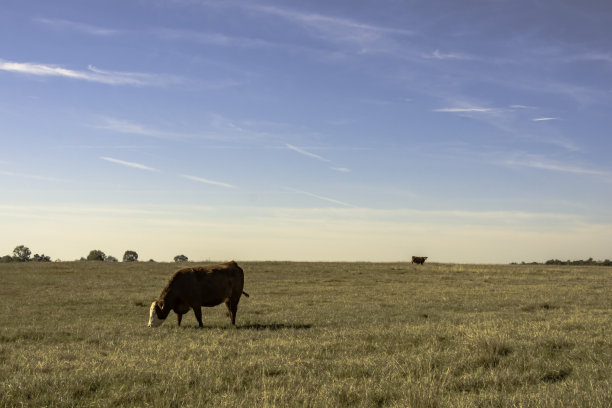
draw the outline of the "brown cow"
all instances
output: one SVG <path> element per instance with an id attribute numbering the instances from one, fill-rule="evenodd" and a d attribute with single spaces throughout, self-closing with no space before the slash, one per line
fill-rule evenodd
<path id="1" fill-rule="evenodd" d="M 412 263 L 414 263 L 422 265 L 426 262 L 424 261 L 429 257 L 424 257 L 412 256 Z"/>
<path id="2" fill-rule="evenodd" d="M 244 271 L 233 261 L 228 263 L 216 265 L 185 268 L 177 271 L 173 274 L 168 283 L 161 293 L 157 301 L 153 302 L 150 309 L 149 327 L 158 327 L 163 323 L 172 309 L 177 315 L 178 326 L 180 326 L 183 315 L 193 308 L 199 327 L 203 327 L 201 307 L 212 307 L 225 302 L 228 309 L 232 325 L 235 325 L 236 316 L 238 303 L 242 294 L 249 296 L 243 289 L 244 283 Z"/>

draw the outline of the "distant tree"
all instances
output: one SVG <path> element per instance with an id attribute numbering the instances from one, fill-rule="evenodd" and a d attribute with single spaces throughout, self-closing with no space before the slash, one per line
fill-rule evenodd
<path id="1" fill-rule="evenodd" d="M 87 261 L 103 261 L 106 259 L 106 255 L 103 251 L 99 250 L 91 250 L 88 256 L 87 257 Z"/>
<path id="2" fill-rule="evenodd" d="M 123 262 L 134 262 L 138 261 L 138 254 L 134 251 L 130 250 L 126 250 L 123 257 Z"/>
<path id="3" fill-rule="evenodd" d="M 39 255 L 40 254 L 35 254 L 32 259 L 32 261 L 39 262 L 51 262 L 51 260 L 50 256 L 47 256 L 43 254 Z"/>
<path id="4" fill-rule="evenodd" d="M 608 266 L 612 266 L 612 262 L 608 259 L 601 261 L 594 260 L 593 258 L 589 258 L 586 260 L 572 260 L 562 261 L 558 259 L 552 259 L 545 262 L 546 265 L 567 265 L 576 266 L 595 265 Z"/>
<path id="5" fill-rule="evenodd" d="M 188 261 L 188 257 L 184 255 L 181 254 L 174 257 L 174 261 L 178 263 L 179 262 L 186 262 Z"/>
<path id="6" fill-rule="evenodd" d="M 13 262 L 13 257 L 9 255 L 6 255 L 0 258 L 0 263 L 8 263 Z"/>
<path id="7" fill-rule="evenodd" d="M 118 259 L 116 257 L 112 256 L 108 256 L 105 258 L 105 262 L 118 262 Z"/>
<path id="8" fill-rule="evenodd" d="M 149 261 L 147 262 L 153 263 L 157 262 L 153 259 L 149 259 Z"/>
<path id="9" fill-rule="evenodd" d="M 13 254 L 13 259 L 18 262 L 26 262 L 30 260 L 30 257 L 31 253 L 30 249 L 26 247 L 23 245 L 19 245 L 14 249 Z"/>

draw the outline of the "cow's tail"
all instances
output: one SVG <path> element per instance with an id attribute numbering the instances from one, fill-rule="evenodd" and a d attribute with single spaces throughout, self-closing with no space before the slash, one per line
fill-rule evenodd
<path id="1" fill-rule="evenodd" d="M 243 293 L 246 297 L 250 297 L 249 294 L 244 291 L 242 291 L 242 295 Z"/>

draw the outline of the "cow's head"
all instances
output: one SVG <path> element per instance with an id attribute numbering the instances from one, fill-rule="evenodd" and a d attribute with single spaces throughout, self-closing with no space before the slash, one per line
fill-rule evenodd
<path id="1" fill-rule="evenodd" d="M 164 313 L 164 304 L 157 301 L 155 301 L 151 304 L 150 311 L 150 316 L 148 324 L 148 327 L 157 327 L 161 326 L 164 322 L 166 317 L 167 317 L 168 313 Z"/>

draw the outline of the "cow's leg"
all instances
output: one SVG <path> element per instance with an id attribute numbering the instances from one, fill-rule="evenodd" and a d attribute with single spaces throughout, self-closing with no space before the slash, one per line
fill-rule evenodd
<path id="1" fill-rule="evenodd" d="M 235 321 L 235 313 L 232 311 L 231 302 L 232 304 L 231 300 L 227 300 L 225 303 L 226 306 L 228 310 L 228 316 L 229 316 L 231 321 L 233 325 Z"/>
<path id="2" fill-rule="evenodd" d="M 182 315 L 181 313 L 177 313 L 177 322 L 179 327 L 181 324 L 182 319 Z"/>
<path id="3" fill-rule="evenodd" d="M 237 323 L 235 323 L 237 311 L 237 303 L 233 303 L 232 306 L 232 325 L 236 326 L 234 325 Z"/>
<path id="4" fill-rule="evenodd" d="M 200 328 L 204 327 L 202 320 L 202 316 L 201 307 L 199 306 L 195 307 L 193 307 L 194 313 L 199 325 Z"/>
<path id="5" fill-rule="evenodd" d="M 235 300 L 231 300 L 226 304 L 228 307 L 229 312 L 230 310 L 230 316 L 232 325 L 235 325 L 235 321 L 237 312 L 237 309 L 239 298 Z"/>

